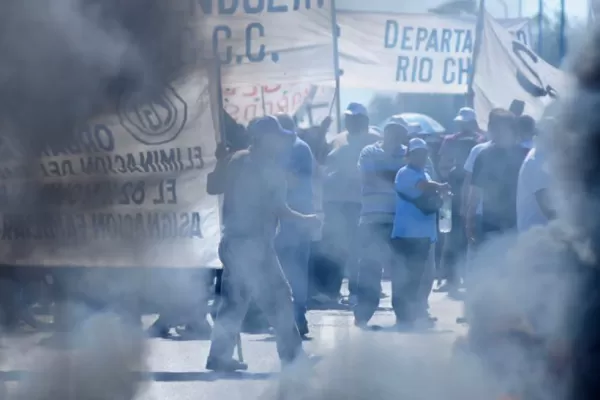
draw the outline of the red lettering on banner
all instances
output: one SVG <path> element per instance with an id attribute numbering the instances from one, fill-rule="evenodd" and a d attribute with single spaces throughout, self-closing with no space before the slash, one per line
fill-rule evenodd
<path id="1" fill-rule="evenodd" d="M 293 98 L 292 103 L 294 107 L 301 105 L 304 99 L 304 97 L 302 93 L 295 93 L 293 96 Z"/>
<path id="2" fill-rule="evenodd" d="M 236 88 L 226 87 L 225 87 L 223 95 L 226 96 L 235 96 L 236 92 Z"/>
<path id="3" fill-rule="evenodd" d="M 243 96 L 250 97 L 254 97 L 258 95 L 258 88 L 257 86 L 253 86 L 251 89 L 251 92 L 247 93 L 243 93 Z"/>
<path id="4" fill-rule="evenodd" d="M 266 86 L 268 85 L 263 86 L 263 89 L 264 93 L 273 93 L 278 91 L 281 89 L 281 85 L 277 84 L 279 85 L 275 85 L 272 87 Z"/>
<path id="5" fill-rule="evenodd" d="M 246 121 L 250 121 L 257 117 L 257 106 L 254 104 L 250 104 L 252 105 L 248 105 L 244 111 L 244 117 Z"/>
<path id="6" fill-rule="evenodd" d="M 289 111 L 289 100 L 288 96 L 283 96 L 277 103 L 277 104 L 279 112 L 286 113 L 290 112 Z"/>
<path id="7" fill-rule="evenodd" d="M 224 105 L 225 112 L 226 111 L 234 120 L 238 116 L 240 109 L 240 107 L 234 104 L 228 103 Z"/>

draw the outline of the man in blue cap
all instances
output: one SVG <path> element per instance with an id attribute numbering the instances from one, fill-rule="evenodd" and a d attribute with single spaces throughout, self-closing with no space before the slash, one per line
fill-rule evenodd
<path id="1" fill-rule="evenodd" d="M 357 293 L 357 303 L 354 308 L 355 326 L 365 327 L 377 309 L 380 299 L 382 273 L 383 267 L 391 265 L 393 258 L 390 241 L 393 226 L 396 204 L 395 178 L 397 173 L 406 163 L 406 147 L 404 143 L 408 141 L 408 130 L 403 124 L 396 122 L 390 122 L 384 127 L 383 140 L 367 146 L 361 151 L 358 163 L 358 167 L 362 178 L 362 204 L 357 245 L 359 249 Z"/>
<path id="2" fill-rule="evenodd" d="M 249 149 L 236 152 L 230 157 L 222 158 L 208 178 L 207 187 L 209 194 L 223 194 L 223 225 L 222 240 L 219 247 L 219 254 L 224 266 L 221 290 L 222 297 L 212 334 L 212 341 L 206 369 L 218 371 L 247 370 L 247 365 L 232 358 L 237 335 L 251 298 L 255 301 L 275 329 L 278 353 L 283 364 L 288 364 L 303 354 L 302 341 L 295 322 L 291 291 L 282 271 L 274 247 L 274 237 L 280 220 L 292 220 L 304 229 L 309 230 L 320 223 L 314 215 L 301 214 L 291 209 L 286 202 L 287 191 L 285 166 L 281 161 L 288 153 L 296 138 L 295 132 L 284 129 L 275 117 L 269 116 L 252 121 L 248 128 L 252 143 Z"/>
<path id="3" fill-rule="evenodd" d="M 345 126 L 348 131 L 338 134 L 330 143 L 330 151 L 326 160 L 323 192 L 324 208 L 324 221 L 322 247 L 326 253 L 322 255 L 326 261 L 321 267 L 329 274 L 327 295 L 331 297 L 338 297 L 345 271 L 350 279 L 350 290 L 353 291 L 357 273 L 355 251 L 355 236 L 357 231 L 361 208 L 361 178 L 357 166 L 360 153 L 364 147 L 381 139 L 381 136 L 369 133 L 369 119 L 366 107 L 358 103 L 350 103 L 345 112 Z"/>

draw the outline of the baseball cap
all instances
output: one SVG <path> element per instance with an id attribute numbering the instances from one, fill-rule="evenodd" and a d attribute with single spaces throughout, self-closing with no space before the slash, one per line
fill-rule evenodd
<path id="1" fill-rule="evenodd" d="M 365 106 L 359 103 L 358 103 L 353 102 L 348 104 L 347 109 L 346 107 L 345 115 L 358 116 L 356 115 L 368 116 L 368 112 Z"/>
<path id="2" fill-rule="evenodd" d="M 276 117 L 282 127 L 286 130 L 292 131 L 296 132 L 296 125 L 293 119 L 290 115 L 282 113 L 278 113 Z"/>
<path id="3" fill-rule="evenodd" d="M 402 123 L 401 122 L 392 120 L 386 124 L 384 128 L 384 132 L 389 132 L 387 131 L 391 130 L 391 132 L 399 132 L 398 129 L 400 129 L 404 134 L 408 134 L 409 130 L 407 125 Z"/>
<path id="4" fill-rule="evenodd" d="M 290 136 L 295 135 L 294 131 L 284 129 L 277 118 L 273 116 L 265 116 L 263 117 L 257 118 L 250 122 L 248 129 L 249 133 L 253 135 L 266 134 L 271 134 L 285 136 Z"/>
<path id="5" fill-rule="evenodd" d="M 428 148 L 427 144 L 423 139 L 419 138 L 413 138 L 409 140 L 408 148 L 408 152 L 411 152 L 415 150 L 423 149 L 428 150 Z"/>
<path id="6" fill-rule="evenodd" d="M 459 110 L 457 115 L 454 120 L 454 121 L 461 122 L 472 122 L 476 120 L 476 116 L 475 112 L 472 108 L 468 107 L 464 107 Z"/>
<path id="7" fill-rule="evenodd" d="M 404 118 L 400 117 L 393 117 L 390 119 L 390 123 L 393 123 L 398 124 L 404 127 L 408 132 L 410 134 L 419 132 L 421 129 L 421 125 L 417 122 L 407 122 Z"/>

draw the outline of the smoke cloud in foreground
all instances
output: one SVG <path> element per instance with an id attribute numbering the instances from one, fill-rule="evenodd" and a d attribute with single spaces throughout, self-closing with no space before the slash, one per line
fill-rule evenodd
<path id="1" fill-rule="evenodd" d="M 14 161 L 20 163 L 33 174 L 39 167 L 40 152 L 50 144 L 58 145 L 70 143 L 75 133 L 92 118 L 114 110 L 118 100 L 125 93 L 134 92 L 151 93 L 178 77 L 197 62 L 197 42 L 202 40 L 198 23 L 185 11 L 190 3 L 185 0 L 166 1 L 162 0 L 4 0 L 0 5 L 0 118 L 1 142 L 19 155 Z M 138 389 L 138 380 L 130 372 L 143 366 L 145 354 L 143 339 L 138 328 L 130 329 L 113 315 L 97 314 L 99 310 L 85 310 L 91 317 L 69 337 L 77 351 L 39 361 L 40 372 L 20 386 L 15 398 L 32 399 L 128 399 L 134 397 Z M 122 276 L 116 282 L 114 275 L 97 271 L 89 277 L 69 276 L 68 280 L 59 279 L 67 292 L 97 297 L 98 303 L 130 301 L 135 303 L 144 285 L 144 276 L 140 274 Z M 39 192 L 30 202 L 31 210 L 19 208 L 20 212 L 35 212 L 45 201 Z M 8 253 L 21 254 L 32 249 L 4 241 Z M 138 243 L 130 243 L 132 253 L 145 251 Z"/>
<path id="2" fill-rule="evenodd" d="M 572 337 L 579 322 L 571 304 L 580 300 L 580 270 L 595 266 L 599 235 L 597 176 L 600 172 L 597 150 L 600 138 L 597 117 L 600 59 L 593 40 L 587 49 L 589 61 L 578 71 L 581 83 L 562 125 L 552 136 L 556 148 L 555 165 L 563 194 L 568 192 L 570 201 L 562 203 L 561 219 L 551 226 L 521 237 L 516 244 L 508 237 L 493 243 L 478 256 L 474 264 L 488 266 L 471 286 L 478 288 L 470 296 L 468 311 L 472 319 L 471 337 L 482 340 L 486 349 L 503 364 L 514 365 L 515 369 L 504 379 L 494 379 L 475 358 L 450 359 L 447 343 L 431 337 L 429 346 L 390 347 L 364 336 L 340 345 L 333 354 L 316 367 L 316 373 L 301 367 L 294 376 L 285 374 L 278 386 L 264 396 L 289 399 L 376 398 L 437 399 L 463 400 L 489 398 L 521 379 L 519 366 L 530 364 L 522 349 L 509 343 L 485 342 L 490 325 L 524 315 L 534 317 L 536 327 L 549 336 Z M 48 143 L 67 139 L 76 126 L 105 109 L 125 87 L 169 81 L 180 72 L 185 51 L 182 17 L 172 2 L 141 0 L 119 1 L 5 0 L 0 11 L 0 52 L 4 55 L 0 64 L 0 122 L 5 129 L 3 134 L 20 143 L 26 154 L 35 155 Z M 77 336 L 83 342 L 81 350 L 64 358 L 64 362 L 49 361 L 41 375 L 23 385 L 16 396 L 24 399 L 79 398 L 97 399 L 132 398 L 138 389 L 136 377 L 128 372 L 143 364 L 144 350 L 141 338 L 109 316 L 98 316 L 89 320 Z M 547 375 L 534 369 L 527 377 L 531 386 L 548 389 Z M 543 392 L 546 396 L 561 396 L 561 391 Z"/>

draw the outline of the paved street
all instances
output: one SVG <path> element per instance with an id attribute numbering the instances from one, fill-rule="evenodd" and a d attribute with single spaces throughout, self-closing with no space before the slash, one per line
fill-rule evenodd
<path id="1" fill-rule="evenodd" d="M 242 335 L 244 356 L 250 367 L 246 373 L 224 376 L 215 374 L 204 369 L 209 346 L 209 341 L 190 341 L 155 339 L 149 340 L 149 356 L 147 362 L 153 378 L 140 394 L 141 399 L 182 400 L 219 399 L 226 395 L 227 400 L 248 399 L 255 399 L 269 387 L 269 382 L 277 378 L 279 363 L 272 337 L 268 335 Z M 382 300 L 381 308 L 371 323 L 384 327 L 381 331 L 363 332 L 353 326 L 353 320 L 350 312 L 337 310 L 319 311 L 310 311 L 309 318 L 312 340 L 304 343 L 309 352 L 325 357 L 334 350 L 339 342 L 350 337 L 364 335 L 365 340 L 379 340 L 392 347 L 398 344 L 415 344 L 434 335 L 442 338 L 450 344 L 458 334 L 463 334 L 465 327 L 456 324 L 455 319 L 461 312 L 461 303 L 448 299 L 444 294 L 432 294 L 430 298 L 431 314 L 439 318 L 436 327 L 432 330 L 425 333 L 400 333 L 384 329 L 393 324 L 394 320 L 389 297 Z M 42 357 L 55 356 L 59 352 L 44 346 L 35 345 L 42 339 L 38 333 L 25 338 L 5 340 L 1 356 L 3 374 L 9 381 L 18 382 L 18 376 L 14 371 L 30 370 Z M 389 294 L 389 283 L 383 289 Z M 12 383 L 8 385 L 12 387 L 17 383 Z"/>

